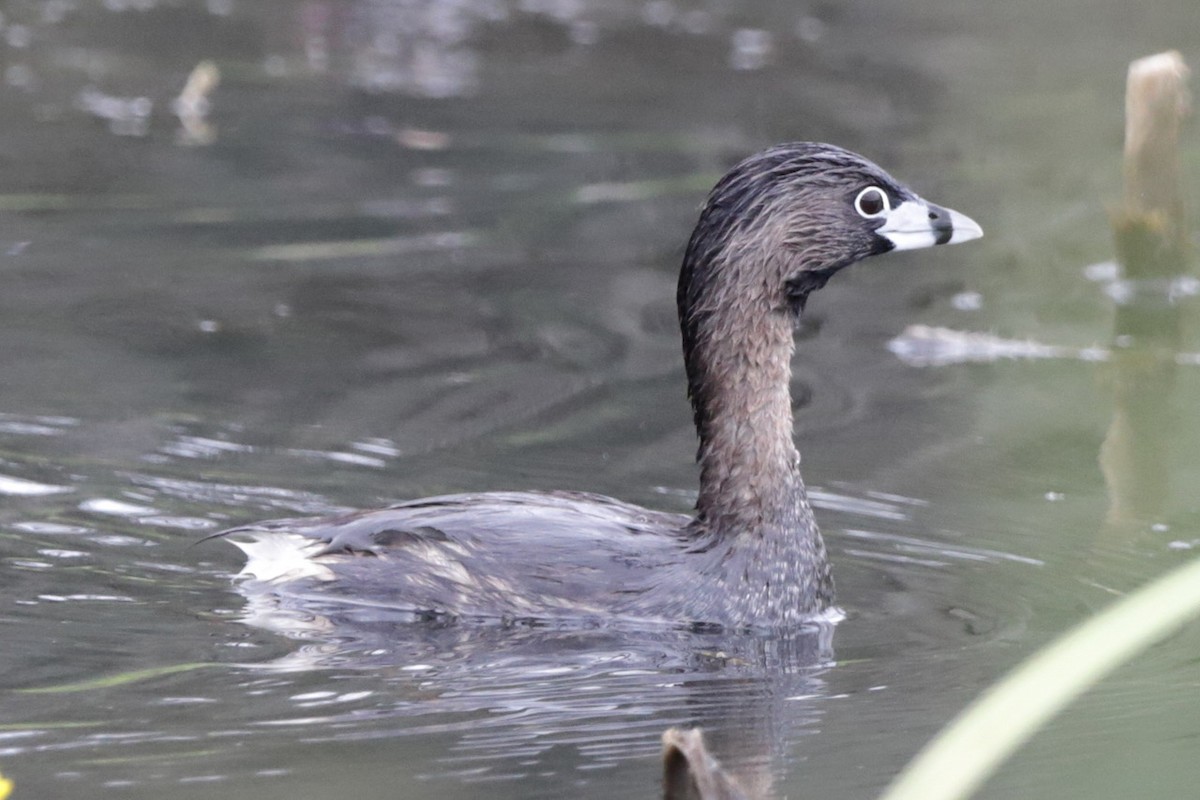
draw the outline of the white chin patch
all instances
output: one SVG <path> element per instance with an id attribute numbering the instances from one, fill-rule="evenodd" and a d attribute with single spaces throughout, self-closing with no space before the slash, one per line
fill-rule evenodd
<path id="1" fill-rule="evenodd" d="M 909 200 L 900 204 L 888 213 L 883 224 L 876 232 L 891 242 L 896 250 L 916 249 L 934 246 L 937 242 L 937 236 L 931 224 L 928 206 L 922 202 Z"/>
<path id="2" fill-rule="evenodd" d="M 891 242 L 895 250 L 919 249 L 937 245 L 964 242 L 983 236 L 981 227 L 968 217 L 950 209 L 931 207 L 922 200 L 908 200 L 898 205 L 888 213 L 882 226 L 875 232 Z"/>

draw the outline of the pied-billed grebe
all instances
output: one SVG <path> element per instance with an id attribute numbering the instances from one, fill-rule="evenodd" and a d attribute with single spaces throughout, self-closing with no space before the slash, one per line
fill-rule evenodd
<path id="1" fill-rule="evenodd" d="M 676 294 L 688 383 L 699 441 L 700 488 L 694 517 L 651 511 L 602 496 L 571 492 L 503 492 L 441 496 L 330 518 L 268 521 L 223 532 L 249 556 L 241 576 L 261 591 L 399 608 L 435 615 L 513 619 L 628 618 L 740 627 L 793 627 L 829 608 L 835 596 L 826 551 L 806 495 L 793 436 L 789 386 L 794 327 L 808 297 L 840 269 L 866 257 L 891 251 L 967 241 L 983 235 L 979 226 L 962 214 L 927 203 L 870 161 L 829 144 L 797 143 L 774 146 L 739 163 L 711 191 L 686 250 Z"/>

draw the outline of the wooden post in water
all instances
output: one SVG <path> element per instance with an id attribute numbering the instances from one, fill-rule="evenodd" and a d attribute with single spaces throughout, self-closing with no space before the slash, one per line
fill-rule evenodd
<path id="1" fill-rule="evenodd" d="M 748 796 L 733 777 L 727 774 L 715 757 L 710 754 L 699 729 L 688 729 L 671 728 L 663 733 L 663 800 L 748 800 Z"/>
<path id="2" fill-rule="evenodd" d="M 1122 286 L 1115 313 L 1111 374 L 1114 398 L 1114 416 L 1100 453 L 1100 464 L 1110 490 L 1109 525 L 1121 528 L 1151 519 L 1161 513 L 1170 490 L 1167 457 L 1171 426 L 1169 399 L 1173 386 L 1180 335 L 1180 312 L 1173 283 L 1186 272 L 1189 252 L 1179 148 L 1181 126 L 1191 107 L 1187 83 L 1189 70 L 1178 52 L 1171 51 L 1136 60 L 1130 65 L 1127 83 L 1123 205 L 1112 214 L 1116 253 L 1122 269 Z"/>
<path id="3" fill-rule="evenodd" d="M 1164 228 L 1162 232 L 1172 243 L 1186 239 L 1183 196 L 1179 155 L 1180 126 L 1190 110 L 1190 98 L 1187 85 L 1189 70 L 1178 51 L 1169 51 L 1131 62 L 1127 78 L 1124 165 L 1124 213 L 1131 216 L 1156 217 Z"/>

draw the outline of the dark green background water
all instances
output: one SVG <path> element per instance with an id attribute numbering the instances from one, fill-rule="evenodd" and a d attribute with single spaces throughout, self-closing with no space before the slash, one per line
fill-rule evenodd
<path id="1" fill-rule="evenodd" d="M 1124 73 L 1130 59 L 1172 47 L 1200 59 L 1200 9 L 1193 0 L 1070 2 L 492 2 L 9 1 L 0 25 L 0 772 L 16 781 L 18 797 L 654 797 L 658 734 L 669 725 L 702 722 L 716 733 L 730 767 L 773 783 L 777 796 L 871 798 L 942 724 L 1011 665 L 1122 593 L 1185 561 L 1200 538 L 1200 370 L 1185 363 L 1159 384 L 1114 364 L 1069 356 L 913 366 L 887 347 L 913 323 L 1075 348 L 1109 348 L 1115 335 L 1113 289 L 1099 265 L 1113 258 L 1107 211 L 1119 201 Z M 679 642 L 450 630 L 299 640 L 243 624 L 232 549 L 193 541 L 231 522 L 373 504 L 450 490 L 584 488 L 675 511 L 690 507 L 694 451 L 673 314 L 674 271 L 705 190 L 727 166 L 761 146 L 789 139 L 829 140 L 870 156 L 926 196 L 977 218 L 987 238 L 967 246 L 893 256 L 856 266 L 811 300 L 795 363 L 797 432 L 848 616 L 834 638 L 835 663 L 774 675 Z M 984 789 L 984 797 L 1189 797 L 1197 783 L 1199 630 L 1192 628 L 1145 654 L 1051 724 Z M 202 59 L 219 65 L 209 146 L 184 146 L 171 102 Z M 1099 452 L 1138 397 L 1128 386 L 1153 388 L 1128 460 L 1104 473 Z M 1178 298 L 1179 352 L 1199 351 L 1193 291 Z M 1183 140 L 1188 185 L 1200 172 L 1200 144 L 1193 130 Z M 1153 336 L 1121 344 L 1154 363 Z"/>

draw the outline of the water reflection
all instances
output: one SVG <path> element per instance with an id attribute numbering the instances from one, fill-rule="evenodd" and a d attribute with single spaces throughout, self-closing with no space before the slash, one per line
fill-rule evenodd
<path id="1" fill-rule="evenodd" d="M 785 772 L 788 743 L 820 718 L 820 699 L 828 694 L 821 676 L 831 664 L 832 623 L 816 623 L 788 638 L 716 634 L 672 628 L 569 627 L 552 625 L 505 625 L 437 624 L 383 608 L 322 605 L 320 597 L 286 601 L 260 596 L 251 599 L 243 619 L 305 643 L 279 659 L 246 667 L 269 671 L 365 671 L 390 684 L 405 686 L 421 695 L 420 704 L 405 700 L 390 707 L 374 705 L 368 718 L 344 698 L 323 697 L 320 729 L 310 734 L 312 741 L 346 741 L 433 733 L 421 720 L 435 711 L 437 732 L 458 734 L 453 757 L 442 760 L 446 771 L 496 779 L 522 777 L 545 767 L 542 757 L 564 744 L 574 747 L 596 769 L 652 752 L 663 730 L 670 725 L 704 726 L 711 749 L 756 797 L 768 797 L 777 777 Z M 300 719 L 312 719 L 313 702 L 296 704 Z M 284 717 L 265 724 L 288 724 Z"/>

